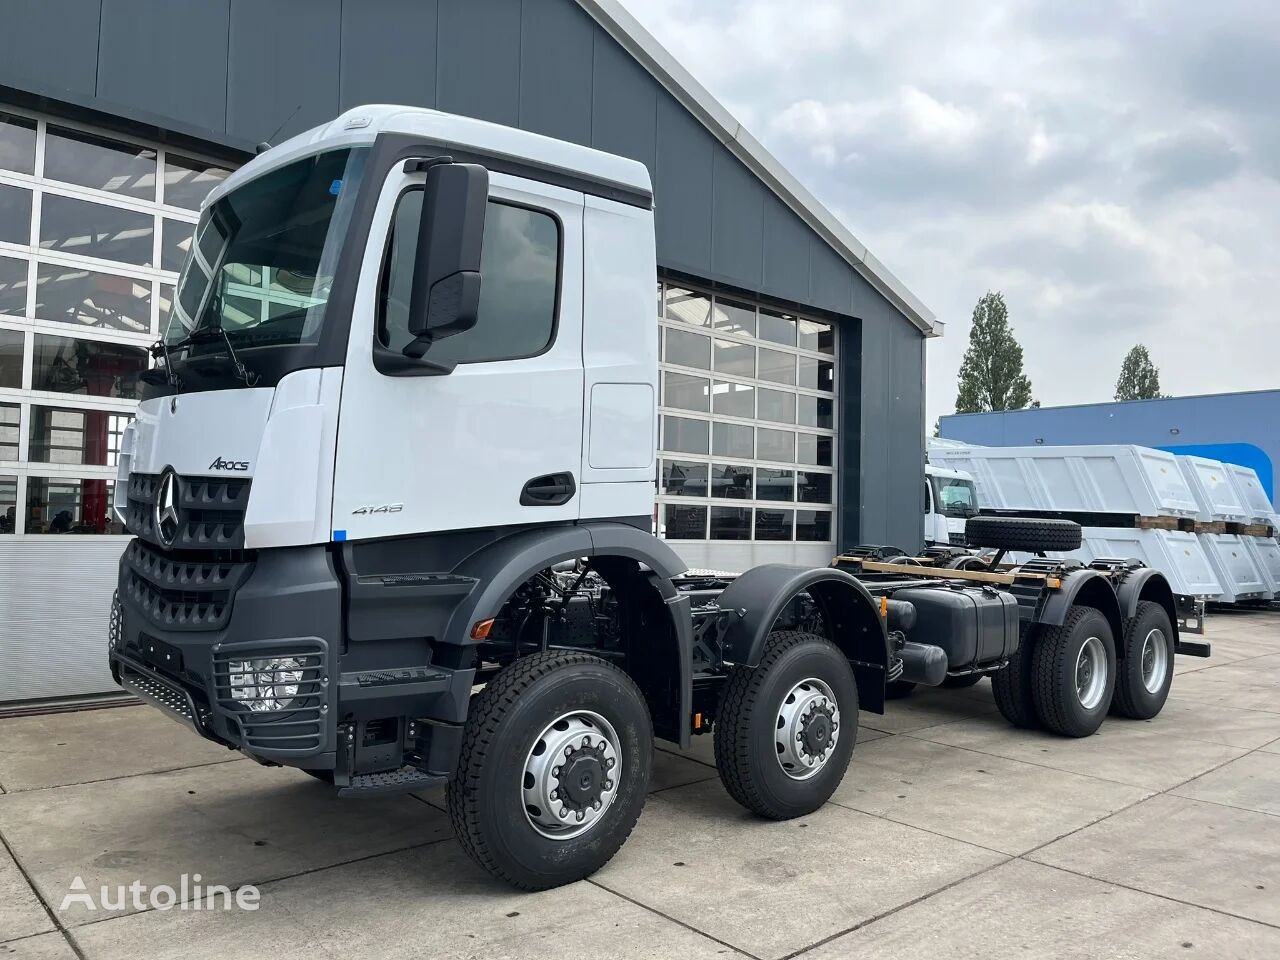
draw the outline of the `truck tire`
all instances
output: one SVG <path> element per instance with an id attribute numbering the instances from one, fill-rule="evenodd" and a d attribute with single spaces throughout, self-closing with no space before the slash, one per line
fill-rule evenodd
<path id="1" fill-rule="evenodd" d="M 828 800 L 844 776 L 854 747 L 858 710 L 857 688 L 847 658 L 826 638 L 798 631 L 776 631 L 769 635 L 758 667 L 734 666 L 724 688 L 715 727 L 715 756 L 721 780 L 731 797 L 753 813 L 774 820 L 790 819 L 816 810 Z"/>
<path id="2" fill-rule="evenodd" d="M 1046 519 L 1030 519 L 996 516 L 977 516 L 967 519 L 965 533 L 968 544 L 972 546 L 1031 552 L 1076 550 L 1082 545 L 1081 526 L 1071 521 Z"/>
<path id="3" fill-rule="evenodd" d="M 1128 718 L 1147 720 L 1159 714 L 1169 694 L 1173 676 L 1173 632 L 1167 612 L 1159 603 L 1143 601 L 1138 604 L 1134 615 L 1127 623 L 1120 649 L 1112 712 Z"/>
<path id="4" fill-rule="evenodd" d="M 1040 725 L 1034 702 L 1032 669 L 1034 661 L 1034 646 L 1038 638 L 1038 631 L 1035 625 L 1024 623 L 1021 628 L 1019 647 L 1006 666 L 992 675 L 993 696 L 999 711 L 1006 720 L 1017 727 L 1025 729 L 1037 729 Z"/>
<path id="5" fill-rule="evenodd" d="M 942 687 L 952 689 L 959 689 L 968 688 L 974 686 L 982 680 L 985 675 L 980 673 L 973 673 L 971 674 L 946 677 L 941 685 Z"/>
<path id="6" fill-rule="evenodd" d="M 584 652 L 546 652 L 529 656 L 506 667 L 472 700 L 457 769 L 447 788 L 447 806 L 455 835 L 470 858 L 495 877 L 526 890 L 543 890 L 586 878 L 608 862 L 626 840 L 639 818 L 648 788 L 652 755 L 651 724 L 646 704 L 632 679 L 617 667 Z"/>
<path id="7" fill-rule="evenodd" d="M 1042 626 L 1034 654 L 1034 700 L 1038 718 L 1047 729 L 1065 736 L 1084 737 L 1095 733 L 1105 718 L 1111 704 L 1116 674 L 1116 653 L 1111 627 L 1101 612 L 1091 607 L 1072 606 L 1062 626 Z"/>

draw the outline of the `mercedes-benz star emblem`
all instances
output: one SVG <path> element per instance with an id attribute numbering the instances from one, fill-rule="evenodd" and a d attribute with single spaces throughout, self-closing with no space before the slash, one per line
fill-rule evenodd
<path id="1" fill-rule="evenodd" d="M 157 535 L 165 547 L 171 547 L 178 533 L 180 522 L 179 518 L 177 490 L 177 478 L 172 469 L 167 469 L 162 476 L 158 485 L 154 507 L 154 522 Z"/>

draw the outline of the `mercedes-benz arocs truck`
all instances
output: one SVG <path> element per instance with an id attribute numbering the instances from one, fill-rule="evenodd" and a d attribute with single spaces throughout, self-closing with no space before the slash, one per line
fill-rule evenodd
<path id="1" fill-rule="evenodd" d="M 999 707 L 1015 723 L 1082 737 L 1111 710 L 1152 717 L 1167 696 L 1173 652 L 1197 652 L 1178 638 L 1176 601 L 1160 574 L 1129 563 L 1093 569 L 1049 560 L 1013 570 L 883 563 L 868 549 L 819 569 L 767 564 L 734 577 L 694 576 L 652 529 L 658 360 L 653 193 L 643 164 L 525 132 L 418 108 L 361 107 L 255 157 L 211 193 L 204 207 L 136 418 L 124 433 L 113 506 L 133 537 L 122 557 L 109 637 L 110 668 L 122 686 L 210 739 L 264 763 L 297 767 L 351 798 L 444 785 L 458 840 L 482 867 L 521 888 L 545 888 L 587 876 L 616 853 L 641 814 L 655 736 L 682 744 L 713 730 L 720 777 L 735 800 L 766 818 L 797 817 L 823 804 L 847 771 L 860 710 L 883 711 L 887 685 L 992 675 Z M 987 521 L 988 546 L 1015 546 L 1073 527 Z"/>

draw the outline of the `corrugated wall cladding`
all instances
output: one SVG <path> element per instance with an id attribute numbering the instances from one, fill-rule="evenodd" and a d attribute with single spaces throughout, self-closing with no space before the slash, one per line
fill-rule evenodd
<path id="1" fill-rule="evenodd" d="M 107 637 L 110 606 L 117 566 L 126 541 L 122 538 L 70 538 L 37 537 L 16 541 L 9 537 L 0 554 L 0 702 L 49 698 L 118 691 L 107 668 Z M 51 650 L 60 667 L 50 671 Z"/>
<path id="2" fill-rule="evenodd" d="M 655 184 L 659 266 L 772 298 L 862 319 L 864 348 L 894 350 L 892 363 L 881 353 L 864 352 L 855 392 L 867 395 L 861 422 L 869 483 L 887 488 L 841 499 L 846 505 L 862 501 L 863 538 L 881 525 L 906 547 L 921 542 L 921 523 L 904 512 L 903 493 L 883 478 L 921 473 L 923 348 L 918 331 L 734 156 L 573 0 L 7 0 L 0 37 L 0 85 L 150 125 L 158 138 L 173 132 L 244 150 L 263 140 L 277 142 L 363 102 L 404 102 L 489 119 L 635 158 L 648 166 Z M 859 517 L 845 514 L 844 537 L 858 537 Z"/>

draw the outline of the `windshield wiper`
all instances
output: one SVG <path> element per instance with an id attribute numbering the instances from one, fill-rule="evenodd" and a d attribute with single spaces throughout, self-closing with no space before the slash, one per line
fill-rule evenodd
<path id="1" fill-rule="evenodd" d="M 259 379 L 258 374 L 248 370 L 238 357 L 227 333 L 221 325 L 197 327 L 186 337 L 170 346 L 175 350 L 185 348 L 220 338 L 225 347 L 227 357 L 230 361 L 237 377 L 248 387 L 254 387 Z"/>
<path id="2" fill-rule="evenodd" d="M 168 385 L 172 387 L 175 393 L 180 393 L 182 389 L 182 382 L 173 367 L 166 340 L 162 337 L 149 347 L 149 352 L 153 360 L 163 360 L 163 372 L 159 369 L 155 368 L 145 371 L 140 375 L 140 379 L 147 383 L 157 386 Z M 159 373 L 163 379 L 155 377 Z"/>

